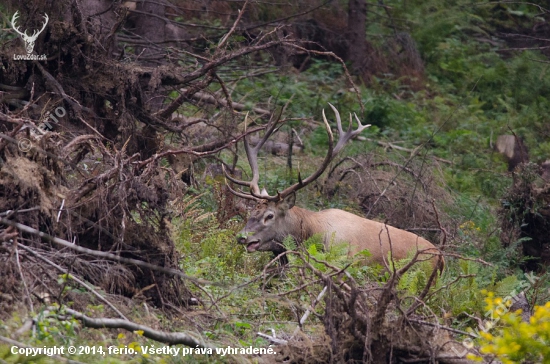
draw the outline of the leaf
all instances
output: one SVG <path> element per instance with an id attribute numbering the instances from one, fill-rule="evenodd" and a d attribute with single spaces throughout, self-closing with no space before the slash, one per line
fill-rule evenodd
<path id="1" fill-rule="evenodd" d="M 372 253 L 367 249 L 363 249 L 365 250 L 362 250 L 355 254 L 356 255 L 358 255 L 366 257 L 371 257 L 372 255 Z"/>
<path id="2" fill-rule="evenodd" d="M 287 251 L 288 250 L 291 251 L 296 250 L 297 246 L 297 245 L 293 237 L 291 236 L 287 236 L 283 241 L 283 245 Z"/>
<path id="3" fill-rule="evenodd" d="M 251 329 L 252 327 L 249 323 L 241 322 L 236 322 L 235 325 L 237 328 Z"/>

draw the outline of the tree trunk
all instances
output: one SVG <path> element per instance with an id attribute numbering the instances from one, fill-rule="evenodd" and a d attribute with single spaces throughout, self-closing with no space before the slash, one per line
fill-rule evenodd
<path id="1" fill-rule="evenodd" d="M 150 44 L 143 47 L 136 47 L 136 52 L 142 61 L 141 64 L 154 67 L 165 63 L 165 50 L 160 45 L 166 39 L 165 26 L 165 5 L 163 1 L 141 1 L 137 3 L 138 14 L 135 24 L 136 26 L 135 33 Z M 152 92 L 147 94 L 147 99 L 146 104 L 151 112 L 160 111 L 164 99 L 158 89 L 153 89 Z"/>
<path id="2" fill-rule="evenodd" d="M 348 37 L 347 60 L 351 63 L 353 74 L 362 75 L 366 70 L 366 62 L 368 46 L 366 38 L 366 28 L 367 6 L 366 0 L 349 0 L 348 7 L 348 30 L 347 28 Z"/>
<path id="3" fill-rule="evenodd" d="M 141 53 L 140 58 L 145 61 L 142 63 L 149 66 L 159 65 L 163 63 L 164 53 L 163 49 L 159 46 L 165 39 L 165 22 L 163 19 L 165 16 L 165 6 L 162 1 L 155 2 L 141 1 L 137 5 L 137 10 L 141 12 L 136 18 L 136 28 L 135 33 L 142 37 L 145 41 L 151 42 L 146 46 L 137 48 L 138 54 Z"/>

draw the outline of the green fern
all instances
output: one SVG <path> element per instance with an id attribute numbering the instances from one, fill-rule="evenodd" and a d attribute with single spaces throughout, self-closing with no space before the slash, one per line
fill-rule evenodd
<path id="1" fill-rule="evenodd" d="M 422 261 L 414 264 L 400 279 L 397 285 L 398 289 L 404 291 L 409 295 L 417 295 L 424 289 L 433 270 L 432 264 L 428 261 Z M 410 253 L 408 257 L 395 262 L 395 269 L 397 270 L 402 268 L 408 264 L 413 258 L 413 253 Z"/>
<path id="2" fill-rule="evenodd" d="M 289 235 L 283 241 L 283 245 L 287 251 L 293 251 L 297 249 L 297 245 L 293 237 Z"/>

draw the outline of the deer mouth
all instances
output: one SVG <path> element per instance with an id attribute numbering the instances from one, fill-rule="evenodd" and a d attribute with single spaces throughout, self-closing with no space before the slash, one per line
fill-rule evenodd
<path id="1" fill-rule="evenodd" d="M 256 251 L 260 244 L 260 241 L 258 240 L 256 241 L 251 242 L 246 246 L 247 252 L 252 252 Z"/>

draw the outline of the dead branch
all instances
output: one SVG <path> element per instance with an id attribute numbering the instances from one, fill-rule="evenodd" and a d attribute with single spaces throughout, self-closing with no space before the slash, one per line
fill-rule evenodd
<path id="1" fill-rule="evenodd" d="M 291 338 L 295 336 L 300 330 L 312 311 L 314 310 L 317 303 L 322 299 L 326 292 L 328 287 L 326 285 L 316 298 L 311 304 L 311 305 L 306 311 L 299 321 L 299 326 L 297 326 L 292 335 Z"/>
<path id="2" fill-rule="evenodd" d="M 385 165 L 395 167 L 400 169 L 408 173 L 413 176 L 413 178 L 419 182 L 420 182 L 424 191 L 427 191 L 428 189 L 426 185 L 422 180 L 420 176 L 416 174 L 413 170 L 403 165 L 389 161 L 385 161 L 383 162 L 379 162 L 371 164 L 371 167 L 383 166 Z"/>
<path id="3" fill-rule="evenodd" d="M 56 79 L 37 61 L 34 61 L 35 66 L 39 69 L 42 74 L 55 91 L 68 103 L 72 106 L 75 111 L 80 115 L 81 111 L 85 111 L 95 116 L 92 110 L 81 105 L 71 97 L 65 93 L 64 89 Z"/>
<path id="4" fill-rule="evenodd" d="M 288 343 L 288 341 L 283 339 L 278 339 L 275 334 L 274 330 L 272 329 L 273 330 L 273 334 L 272 336 L 259 332 L 256 334 L 259 336 L 266 339 L 275 344 L 280 345 L 287 345 Z"/>
<path id="5" fill-rule="evenodd" d="M 24 276 L 22 272 L 17 246 L 18 242 L 14 247 L 16 259 L 17 266 L 25 291 L 27 300 L 28 300 L 31 312 L 32 313 L 34 314 L 34 309 L 31 297 L 30 296 L 29 290 Z"/>
<path id="6" fill-rule="evenodd" d="M 406 312 L 405 317 L 407 317 L 413 313 L 423 302 L 427 295 L 432 285 L 436 278 L 437 271 L 440 267 L 442 274 L 444 267 L 444 258 L 440 255 L 440 260 L 438 264 L 434 267 L 430 276 L 423 290 L 417 299 Z M 440 222 L 438 213 L 437 209 L 435 205 L 435 202 L 432 198 L 432 206 L 435 212 L 436 220 L 443 235 L 442 244 L 443 247 L 446 243 L 447 237 L 447 232 Z"/>
<path id="7" fill-rule="evenodd" d="M 183 344 L 190 347 L 209 348 L 213 349 L 216 347 L 202 340 L 202 339 L 194 337 L 195 336 L 188 332 L 165 332 L 153 329 L 149 327 L 132 322 L 128 320 L 104 318 L 92 318 L 83 314 L 83 313 L 64 307 L 62 310 L 82 322 L 86 327 L 95 328 L 102 328 L 123 329 L 131 332 L 142 331 L 144 336 L 153 340 L 171 345 Z"/>
<path id="8" fill-rule="evenodd" d="M 242 8 L 243 9 L 238 10 L 238 15 L 232 27 L 227 34 L 225 34 L 218 44 L 217 50 L 224 48 L 227 42 L 230 37 L 234 32 L 236 29 L 237 25 L 240 21 L 243 14 L 248 4 L 248 0 L 246 0 Z"/>
<path id="9" fill-rule="evenodd" d="M 438 323 L 433 323 L 428 321 L 411 318 L 409 318 L 408 321 L 414 322 L 434 327 L 458 334 L 463 335 L 469 336 L 473 338 L 477 338 L 477 336 L 473 334 L 460 330 L 445 326 Z"/>
<path id="10" fill-rule="evenodd" d="M 365 138 L 366 142 L 367 141 L 373 142 L 385 148 L 389 148 L 397 150 L 404 151 L 410 153 L 412 157 L 413 156 L 418 153 L 418 152 L 417 148 L 413 149 L 404 148 L 389 142 L 385 142 L 368 138 Z M 448 160 L 433 156 L 430 157 L 438 161 L 448 164 L 453 164 L 453 162 Z"/>
<path id="11" fill-rule="evenodd" d="M 77 277 L 70 273 L 70 278 L 81 285 L 87 289 L 92 293 L 99 299 L 106 304 L 123 319 L 127 320 L 127 318 L 109 301 L 104 297 L 97 292 L 93 287 Z M 26 246 L 18 242 L 17 245 L 28 252 L 32 254 L 43 261 L 59 270 L 61 272 L 68 275 L 69 273 L 67 270 L 56 264 L 50 260 Z"/>
<path id="12" fill-rule="evenodd" d="M 462 255 L 454 253 L 449 252 L 445 252 L 445 256 L 455 257 L 459 259 L 464 260 L 473 261 L 487 266 L 494 267 L 494 265 L 479 258 L 476 258 L 466 257 Z"/>
<path id="13" fill-rule="evenodd" d="M 0 218 L 0 223 L 14 227 L 22 231 L 39 237 L 45 240 L 82 253 L 104 258 L 127 264 L 133 264 L 141 267 L 146 268 L 192 281 L 198 284 L 205 284 L 216 285 L 216 283 L 186 275 L 180 271 L 175 269 L 157 266 L 149 263 L 134 259 L 121 257 L 110 253 L 90 249 L 75 245 L 68 241 L 52 236 L 30 227 L 4 218 Z"/>
<path id="14" fill-rule="evenodd" d="M 231 146 L 236 143 L 241 139 L 245 137 L 249 134 L 257 132 L 265 129 L 265 126 L 261 126 L 263 127 L 254 128 L 245 132 L 238 136 L 234 138 L 226 140 L 220 139 L 222 140 L 212 142 L 216 144 L 208 145 L 203 145 L 198 147 L 190 148 L 185 148 L 177 150 L 169 150 L 155 155 L 143 161 L 136 162 L 134 163 L 138 163 L 138 168 L 142 168 L 148 164 L 153 162 L 161 158 L 169 155 L 186 154 L 190 154 L 198 157 L 202 157 L 216 153 Z"/>
<path id="15" fill-rule="evenodd" d="M 224 99 L 219 99 L 210 94 L 203 92 L 197 92 L 190 96 L 191 98 L 215 105 L 221 105 L 227 108 L 228 104 L 228 101 Z M 267 116 L 271 115 L 271 111 L 261 108 L 257 107 L 253 107 L 252 111 L 263 116 Z M 233 102 L 232 101 L 231 105 L 233 109 L 239 111 L 243 111 L 247 109 L 246 105 L 241 103 Z M 184 94 L 188 91 L 185 87 L 179 90 Z"/>

